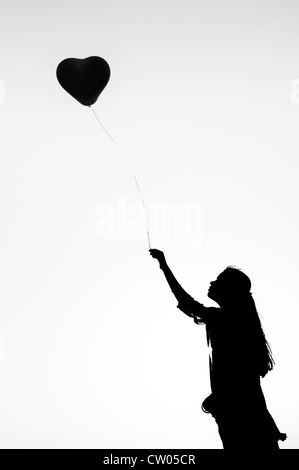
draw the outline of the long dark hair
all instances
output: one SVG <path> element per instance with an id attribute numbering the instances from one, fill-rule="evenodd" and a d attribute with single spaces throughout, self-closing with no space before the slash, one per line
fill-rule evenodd
<path id="1" fill-rule="evenodd" d="M 250 291 L 251 287 L 251 282 L 248 276 L 239 269 L 233 266 L 228 266 L 223 272 L 221 276 L 226 280 L 228 294 L 233 301 L 232 309 L 236 311 L 240 320 L 238 327 L 238 334 L 243 345 L 242 350 L 246 349 L 250 356 L 251 362 L 258 371 L 259 375 L 263 377 L 274 368 L 274 362 L 270 345 L 266 339 L 256 307 L 254 300 Z"/>

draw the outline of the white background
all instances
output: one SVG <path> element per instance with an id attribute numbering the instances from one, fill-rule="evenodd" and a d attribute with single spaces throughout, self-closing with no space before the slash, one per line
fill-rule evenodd
<path id="1" fill-rule="evenodd" d="M 164 251 L 171 268 L 185 289 L 199 301 L 213 305 L 206 295 L 209 284 L 229 263 L 238 266 L 252 279 L 252 291 L 277 365 L 262 382 L 268 406 L 281 431 L 289 435 L 282 448 L 299 448 L 298 411 L 298 197 L 299 103 L 292 83 L 299 77 L 299 7 L 296 1 L 146 0 L 57 1 L 3 0 L 0 23 L 1 134 L 0 203 L 1 207 L 0 430 L 1 448 L 222 448 L 214 420 L 200 410 L 201 402 L 209 393 L 208 355 L 204 329 L 180 312 L 156 261 L 149 256 L 145 231 L 135 237 L 131 229 L 124 235 L 103 236 L 98 233 L 99 206 L 117 211 L 118 198 L 126 198 L 128 212 L 140 200 L 126 157 L 103 133 L 88 108 L 82 106 L 60 87 L 55 74 L 58 63 L 67 57 L 103 56 L 111 66 L 111 80 L 94 107 L 107 129 L 131 155 L 148 207 L 154 204 L 184 204 L 202 207 L 202 226 L 195 237 L 156 234 L 151 245 Z"/>

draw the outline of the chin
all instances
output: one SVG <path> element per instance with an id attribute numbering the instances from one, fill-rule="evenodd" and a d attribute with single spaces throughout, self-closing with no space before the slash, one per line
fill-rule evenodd
<path id="1" fill-rule="evenodd" d="M 216 302 L 217 302 L 217 301 L 213 295 L 214 294 L 210 292 L 209 291 L 207 296 L 212 300 Z"/>

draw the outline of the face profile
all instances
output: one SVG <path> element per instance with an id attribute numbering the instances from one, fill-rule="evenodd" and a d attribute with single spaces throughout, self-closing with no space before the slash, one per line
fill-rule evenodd
<path id="1" fill-rule="evenodd" d="M 240 270 L 232 266 L 228 266 L 223 272 L 219 274 L 216 280 L 210 282 L 210 286 L 207 294 L 210 299 L 216 301 L 220 305 L 232 301 L 232 299 L 250 292 L 251 284 L 249 277 Z"/>
<path id="2" fill-rule="evenodd" d="M 209 298 L 217 302 L 218 295 L 220 294 L 221 290 L 221 283 L 218 278 L 214 281 L 210 281 L 210 286 L 208 290 L 208 294 L 207 294 Z"/>

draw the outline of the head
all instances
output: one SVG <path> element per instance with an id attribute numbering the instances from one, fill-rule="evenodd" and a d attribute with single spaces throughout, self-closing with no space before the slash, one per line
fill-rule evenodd
<path id="1" fill-rule="evenodd" d="M 210 287 L 208 291 L 208 297 L 217 302 L 221 306 L 231 305 L 241 298 L 250 295 L 251 283 L 249 277 L 240 270 L 232 266 L 229 266 L 218 276 L 216 280 L 210 283 Z"/>
<path id="2" fill-rule="evenodd" d="M 274 364 L 271 348 L 265 337 L 256 307 L 250 291 L 251 287 L 251 282 L 248 276 L 235 267 L 229 266 L 218 276 L 216 280 L 211 282 L 208 293 L 208 297 L 215 301 L 223 308 L 229 309 L 231 313 L 230 318 L 235 322 L 236 318 L 233 312 L 237 313 L 238 317 L 241 321 L 237 322 L 236 336 L 240 338 L 244 348 L 248 347 L 248 351 L 250 351 L 252 362 L 255 362 L 260 374 L 262 377 L 273 368 Z"/>

